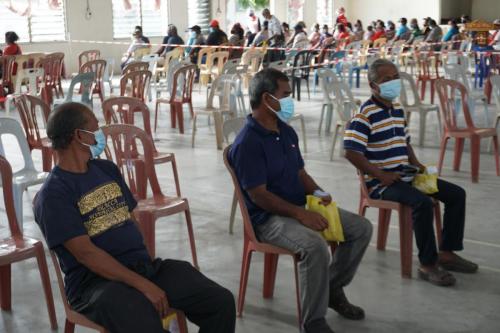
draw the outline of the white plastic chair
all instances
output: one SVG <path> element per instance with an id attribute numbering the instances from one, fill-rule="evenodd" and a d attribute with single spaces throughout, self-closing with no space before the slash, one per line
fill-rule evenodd
<path id="1" fill-rule="evenodd" d="M 246 121 L 246 117 L 239 117 L 235 118 L 228 119 L 224 121 L 222 130 L 225 142 L 228 146 L 230 143 L 229 139 L 233 134 L 235 138 L 240 131 L 245 125 Z M 233 230 L 236 210 L 237 206 L 237 200 L 236 193 L 234 192 L 232 201 L 230 217 L 229 226 L 229 233 L 233 235 Z"/>
<path id="2" fill-rule="evenodd" d="M 106 62 L 106 66 L 104 72 L 103 79 L 103 83 L 108 83 L 108 84 L 110 88 L 110 94 L 112 94 L 113 90 L 113 82 L 112 82 L 114 74 L 115 59 L 110 57 L 104 59 Z"/>
<path id="3" fill-rule="evenodd" d="M 23 194 L 26 189 L 31 186 L 42 184 L 48 176 L 48 172 L 38 172 L 35 168 L 26 139 L 26 137 L 21 126 L 17 120 L 5 117 L 0 117 L 0 155 L 5 156 L 4 144 L 1 136 L 9 134 L 15 137 L 20 147 L 24 162 L 24 167 L 13 174 L 13 197 L 17 220 L 21 231 L 23 230 Z"/>
<path id="4" fill-rule="evenodd" d="M 328 68 L 320 68 L 318 71 L 318 75 L 321 81 L 321 86 L 323 94 L 323 99 L 320 120 L 318 130 L 318 134 L 321 134 L 321 130 L 323 122 L 326 110 L 326 117 L 325 132 L 329 133 L 330 131 L 335 99 L 333 91 L 333 86 L 339 83 L 339 80 L 336 73 L 332 69 Z"/>
<path id="5" fill-rule="evenodd" d="M 149 54 L 142 57 L 142 61 L 144 62 L 148 62 L 149 66 L 148 70 L 152 72 L 152 77 L 155 78 L 156 76 L 156 70 L 159 58 L 159 55 L 155 54 Z M 156 88 L 156 80 L 152 80 L 153 82 L 149 81 L 148 95 L 149 101 L 152 101 L 152 92 L 151 87 L 152 83 Z"/>
<path id="6" fill-rule="evenodd" d="M 419 113 L 419 146 L 423 146 L 424 144 L 426 125 L 426 118 L 428 113 L 432 111 L 437 111 L 438 127 L 440 137 L 442 129 L 439 109 L 439 105 L 427 104 L 421 102 L 416 84 L 413 78 L 410 74 L 404 72 L 400 72 L 400 77 L 402 85 L 400 101 L 406 114 L 406 120 L 409 125 L 412 113 Z M 408 96 L 414 102 L 410 104 Z"/>
<path id="7" fill-rule="evenodd" d="M 17 95 L 23 93 L 22 88 L 22 84 L 28 82 L 27 84 L 28 88 L 27 93 L 31 95 L 38 96 L 40 95 L 40 91 L 44 83 L 39 83 L 44 76 L 44 72 L 43 68 L 31 68 L 29 69 L 24 69 L 18 70 L 17 75 L 17 80 L 14 89 L 14 93 L 7 96 L 5 102 L 5 106 L 6 116 L 10 115 L 10 110 L 14 103 L 13 98 Z"/>
<path id="8" fill-rule="evenodd" d="M 483 103 L 484 121 L 485 121 L 484 126 L 488 126 L 489 122 L 488 111 L 488 107 L 486 97 L 483 91 L 472 90 L 464 64 L 445 64 L 444 68 L 447 78 L 457 81 L 463 84 L 467 90 L 468 96 L 469 112 L 471 113 L 471 117 L 474 118 L 476 101 Z M 455 102 L 460 105 L 459 99 Z"/>
<path id="9" fill-rule="evenodd" d="M 355 100 L 349 87 L 346 83 L 341 81 L 334 85 L 333 86 L 333 90 L 335 98 L 335 113 L 337 117 L 335 128 L 332 139 L 332 144 L 330 152 L 330 160 L 333 161 L 334 152 L 337 139 L 338 136 L 343 137 L 345 128 L 347 124 L 357 110 L 359 103 Z M 343 153 L 343 148 L 341 144 L 340 155 L 344 154 Z"/>

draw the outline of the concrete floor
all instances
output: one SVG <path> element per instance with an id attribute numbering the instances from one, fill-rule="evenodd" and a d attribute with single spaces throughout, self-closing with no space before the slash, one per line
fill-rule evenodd
<path id="1" fill-rule="evenodd" d="M 451 168 L 452 150 L 448 150 L 442 177 L 466 188 L 468 197 L 464 256 L 480 264 L 479 274 L 471 275 L 456 274 L 458 282 L 454 288 L 440 288 L 416 279 L 402 279 L 400 275 L 399 242 L 397 220 L 393 219 L 386 252 L 374 249 L 375 235 L 353 282 L 346 290 L 349 299 L 364 308 L 367 315 L 365 321 L 355 322 L 345 320 L 329 309 L 327 321 L 338 332 L 500 332 L 498 313 L 500 306 L 500 234 L 498 209 L 500 188 L 500 178 L 495 176 L 493 154 L 484 152 L 481 156 L 480 183 L 471 184 L 469 154 L 464 152 L 462 172 L 453 172 Z M 198 254 L 202 272 L 231 290 L 237 299 L 242 250 L 242 232 L 241 217 L 237 217 L 234 235 L 228 235 L 228 220 L 233 186 L 223 164 L 221 151 L 215 149 L 214 129 L 208 128 L 203 118 L 199 123 L 196 148 L 192 150 L 189 124 L 184 136 L 170 128 L 167 114 L 164 110 L 160 117 L 160 126 L 156 139 L 157 150 L 174 152 L 177 159 L 183 195 L 189 199 L 196 237 Z M 237 333 L 264 332 L 282 333 L 298 332 L 296 313 L 292 260 L 283 257 L 279 265 L 274 300 L 263 300 L 262 295 L 263 256 L 256 254 L 253 258 L 247 292 L 244 317 L 237 319 Z M 357 176 L 353 167 L 336 153 L 334 161 L 329 162 L 330 135 L 319 135 L 317 130 L 321 105 L 321 93 L 311 94 L 310 101 L 304 90 L 302 102 L 296 102 L 296 109 L 305 115 L 309 151 L 304 155 L 307 170 L 326 190 L 330 191 L 341 207 L 357 212 L 359 192 Z M 13 308 L 11 312 L 0 311 L 0 332 L 51 332 L 35 260 L 13 264 Z M 180 215 L 160 220 L 157 224 L 157 254 L 162 257 L 191 260 L 184 220 Z M 422 162 L 437 164 L 439 139 L 436 118 L 433 114 L 429 119 L 425 148 L 415 147 Z M 28 207 L 38 188 L 30 188 L 24 197 L 24 214 L 25 234 L 41 239 L 41 234 Z M 60 328 L 64 324 L 65 316 L 52 264 L 48 261 Z M 167 192 L 173 191 L 170 165 L 160 165 L 157 170 L 162 188 Z M 20 154 L 9 145 L 6 156 L 18 167 Z M 357 98 L 366 99 L 369 92 L 364 78 L 362 87 L 353 91 Z M 0 236 L 7 235 L 5 212 L 1 209 Z M 413 137 L 418 140 L 417 121 L 415 115 L 411 125 Z M 196 105 L 203 105 L 204 93 L 195 92 Z M 376 210 L 369 210 L 368 216 L 376 226 Z M 41 156 L 34 152 L 35 164 L 41 169 Z M 491 119 L 496 111 L 495 106 L 490 106 Z M 96 113 L 102 120 L 102 112 L 96 107 Z M 414 276 L 418 262 L 414 256 Z M 197 329 L 192 325 L 189 330 L 194 333 Z M 77 332 L 88 332 L 84 329 L 77 328 Z"/>

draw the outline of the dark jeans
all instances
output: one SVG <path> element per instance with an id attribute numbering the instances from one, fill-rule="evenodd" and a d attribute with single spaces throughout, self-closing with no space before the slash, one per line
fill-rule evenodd
<path id="1" fill-rule="evenodd" d="M 415 233 L 416 242 L 419 252 L 418 256 L 422 265 L 434 265 L 437 261 L 437 253 L 435 237 L 433 225 L 433 203 L 429 196 L 423 193 L 407 183 L 401 182 L 397 182 L 385 189 L 382 195 L 382 199 L 398 202 L 412 207 L 413 228 Z M 466 195 L 465 190 L 458 186 L 440 179 L 438 179 L 438 186 L 439 192 L 430 196 L 444 203 L 444 211 L 441 251 L 458 251 L 463 249 L 463 241 L 465 218 Z"/>
<path id="2" fill-rule="evenodd" d="M 142 263 L 130 268 L 153 282 L 165 291 L 170 307 L 183 311 L 188 319 L 200 327 L 199 333 L 233 333 L 235 329 L 235 309 L 234 298 L 231 292 L 210 280 L 198 271 L 188 262 L 173 260 L 163 260 L 157 259 L 152 263 Z M 153 305 L 140 291 L 121 282 L 109 281 L 94 274 L 84 282 L 85 287 L 80 297 L 71 303 L 73 308 L 112 333 L 135 333 L 139 332 L 156 333 L 164 333 L 159 315 Z"/>

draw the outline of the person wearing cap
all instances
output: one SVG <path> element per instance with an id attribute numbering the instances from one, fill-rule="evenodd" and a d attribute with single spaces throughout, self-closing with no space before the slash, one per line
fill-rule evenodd
<path id="1" fill-rule="evenodd" d="M 163 55 L 177 47 L 173 45 L 184 45 L 184 41 L 178 34 L 176 25 L 170 24 L 168 27 L 167 37 L 166 35 L 163 39 L 162 45 L 156 52 L 156 54 L 161 55 L 159 56 Z M 168 45 L 170 46 L 165 46 Z"/>
<path id="2" fill-rule="evenodd" d="M 205 45 L 206 43 L 204 36 L 202 35 L 200 26 L 196 25 L 195 25 L 189 28 L 189 38 L 187 44 L 190 45 Z M 185 50 L 185 56 L 190 58 L 191 63 L 196 64 L 198 58 L 198 54 L 201 48 L 199 47 L 187 47 Z"/>
<path id="3" fill-rule="evenodd" d="M 219 23 L 218 20 L 214 19 L 212 20 L 211 20 L 209 25 L 210 27 L 210 32 L 207 38 L 207 45 L 220 45 L 225 44 L 228 42 L 228 38 L 226 33 L 220 29 Z"/>
<path id="4" fill-rule="evenodd" d="M 411 36 L 411 32 L 409 28 L 407 26 L 407 19 L 404 17 L 402 17 L 399 21 L 400 25 L 396 33 L 396 40 L 408 40 Z"/>
<path id="5" fill-rule="evenodd" d="M 493 23 L 495 25 L 495 29 L 493 33 L 491 35 L 489 43 L 489 46 L 499 46 L 500 44 L 500 19 L 496 19 Z"/>
<path id="6" fill-rule="evenodd" d="M 247 26 L 248 30 L 250 33 L 247 40 L 247 46 L 251 45 L 256 36 L 259 31 L 261 31 L 261 26 L 260 19 L 256 16 L 254 10 L 249 8 L 248 13 L 248 19 Z"/>

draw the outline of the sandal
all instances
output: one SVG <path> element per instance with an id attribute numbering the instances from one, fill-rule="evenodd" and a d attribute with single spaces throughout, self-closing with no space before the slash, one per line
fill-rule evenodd
<path id="1" fill-rule="evenodd" d="M 429 271 L 425 271 L 420 268 L 418 270 L 418 274 L 421 279 L 429 282 L 438 286 L 451 286 L 455 285 L 456 281 L 455 277 L 451 273 L 441 268 L 437 267 Z"/>
<path id="2" fill-rule="evenodd" d="M 456 254 L 454 259 L 450 261 L 447 261 L 439 260 L 438 263 L 442 268 L 448 271 L 451 271 L 463 273 L 476 273 L 478 269 L 478 265 L 461 257 L 457 255 Z"/>

